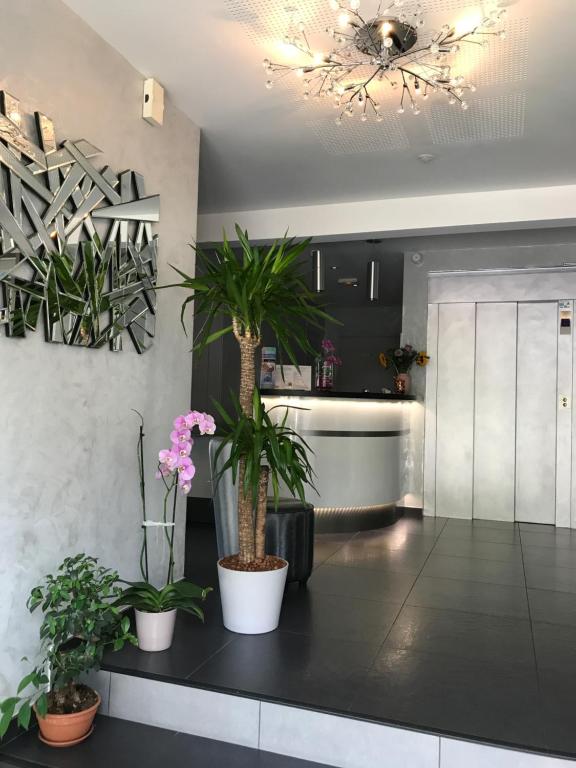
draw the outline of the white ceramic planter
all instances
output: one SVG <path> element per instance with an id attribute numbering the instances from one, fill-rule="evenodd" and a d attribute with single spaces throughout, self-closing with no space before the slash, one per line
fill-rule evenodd
<path id="1" fill-rule="evenodd" d="M 172 643 L 177 609 L 159 613 L 155 613 L 145 612 L 135 609 L 136 626 L 139 648 L 144 651 L 153 652 L 162 651 L 168 649 Z"/>
<path id="2" fill-rule="evenodd" d="M 242 634 L 259 634 L 274 631 L 278 626 L 288 566 L 287 561 L 283 568 L 269 571 L 253 572 L 237 571 L 225 568 L 218 561 L 218 573 L 224 624 L 227 629 Z"/>

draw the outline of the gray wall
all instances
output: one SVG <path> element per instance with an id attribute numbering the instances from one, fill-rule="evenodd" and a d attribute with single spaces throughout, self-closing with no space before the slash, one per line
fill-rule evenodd
<path id="1" fill-rule="evenodd" d="M 99 556 L 104 564 L 120 569 L 125 578 L 136 578 L 140 537 L 138 484 L 135 444 L 138 423 L 131 409 L 137 409 L 145 415 L 147 430 L 147 469 L 150 513 L 160 515 L 160 486 L 154 478 L 155 454 L 166 443 L 173 416 L 189 406 L 191 361 L 190 346 L 179 325 L 179 295 L 160 291 L 156 341 L 151 351 L 138 357 L 128 339 L 121 354 L 45 344 L 41 330 L 23 341 L 0 336 L 0 643 L 0 698 L 11 691 L 25 668 L 19 661 L 23 655 L 34 656 L 38 618 L 29 616 L 24 606 L 27 593 L 43 574 L 53 571 L 64 555 L 84 551 Z M 130 168 L 143 172 L 149 192 L 161 194 L 160 251 L 160 283 L 171 277 L 170 263 L 193 272 L 193 252 L 185 245 L 195 237 L 199 130 L 167 100 L 164 128 L 152 128 L 140 118 L 142 78 L 117 52 L 106 44 L 59 0 L 0 0 L 3 35 L 0 53 L 1 86 L 21 99 L 24 111 L 40 110 L 53 118 L 59 139 L 87 139 L 105 152 L 97 161 L 119 171 Z M 179 536 L 178 573 L 183 569 L 183 538 Z M 178 532 L 182 534 L 184 505 L 180 503 Z M 156 577 L 164 572 L 165 560 L 154 568 Z"/>
<path id="2" fill-rule="evenodd" d="M 483 269 L 513 267 L 557 266 L 576 262 L 576 230 L 572 229 L 521 231 L 435 238 L 415 238 L 404 241 L 405 260 L 404 275 L 403 340 L 423 349 L 426 345 L 428 275 L 433 270 Z M 413 377 L 413 392 L 418 395 L 419 404 L 413 408 L 412 432 L 407 454 L 407 466 L 403 490 L 408 494 L 407 503 L 421 507 L 423 480 L 423 459 L 425 376 L 423 370 L 415 369 Z M 424 257 L 420 266 L 414 265 L 411 256 L 416 251 Z"/>

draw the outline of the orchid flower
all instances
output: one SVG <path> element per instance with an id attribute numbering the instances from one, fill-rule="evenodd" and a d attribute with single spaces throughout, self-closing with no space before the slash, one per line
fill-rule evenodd
<path id="1" fill-rule="evenodd" d="M 196 410 L 192 410 L 176 417 L 173 422 L 173 429 L 170 433 L 171 448 L 160 451 L 158 469 L 156 477 L 165 481 L 172 475 L 174 480 L 166 486 L 170 494 L 177 484 L 181 492 L 186 495 L 190 492 L 192 486 L 191 482 L 196 472 L 195 465 L 190 457 L 194 442 L 191 431 L 196 427 L 201 435 L 211 435 L 215 433 L 216 427 L 214 417 L 210 414 Z"/>

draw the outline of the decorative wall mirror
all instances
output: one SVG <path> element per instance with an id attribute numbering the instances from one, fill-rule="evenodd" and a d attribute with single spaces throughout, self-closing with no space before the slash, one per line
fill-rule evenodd
<path id="1" fill-rule="evenodd" d="M 121 351 L 123 333 L 127 330 L 139 354 L 149 348 L 154 337 L 155 321 L 158 237 L 152 233 L 152 224 L 159 221 L 159 195 L 146 196 L 143 177 L 132 170 L 116 174 L 108 166 L 99 171 L 90 160 L 102 152 L 85 140 L 56 142 L 52 120 L 37 111 L 27 132 L 18 100 L 4 91 L 0 93 L 0 323 L 9 337 L 25 337 L 43 322 L 46 341 L 96 348 L 109 344 L 113 351 Z M 27 138 L 35 132 L 38 140 Z"/>

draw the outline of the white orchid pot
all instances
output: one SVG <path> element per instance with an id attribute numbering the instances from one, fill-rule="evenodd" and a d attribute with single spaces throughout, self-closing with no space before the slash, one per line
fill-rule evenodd
<path id="1" fill-rule="evenodd" d="M 135 609 L 136 626 L 139 648 L 144 651 L 155 652 L 166 650 L 172 645 L 177 609 L 173 609 L 168 611 L 157 613 L 146 612 Z"/>
<path id="2" fill-rule="evenodd" d="M 218 561 L 218 573 L 224 625 L 228 629 L 234 632 L 244 634 L 260 634 L 270 632 L 276 629 L 278 625 L 287 575 L 288 564 L 285 560 L 285 566 L 276 570 L 253 572 L 231 570 L 224 567 Z"/>

